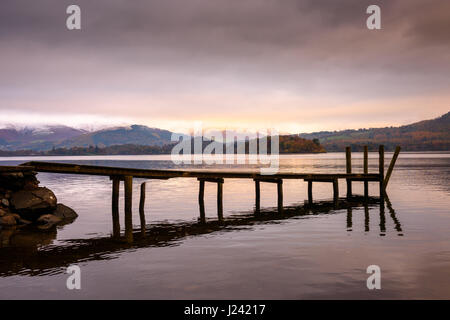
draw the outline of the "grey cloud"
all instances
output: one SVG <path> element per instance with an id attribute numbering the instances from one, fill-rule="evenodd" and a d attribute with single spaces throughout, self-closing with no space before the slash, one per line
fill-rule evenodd
<path id="1" fill-rule="evenodd" d="M 374 99 L 413 95 L 433 95 L 450 88 L 449 26 L 450 7 L 447 0 L 341 0 L 133 0 L 105 0 L 49 1 L 2 0 L 0 8 L 0 110 L 13 107 L 22 110 L 47 110 L 60 113 L 58 103 L 44 103 L 58 100 L 95 101 L 119 95 L 159 101 L 167 97 L 175 100 L 169 104 L 176 114 L 178 97 L 182 108 L 190 107 L 194 113 L 202 114 L 207 106 L 196 105 L 196 100 L 187 97 L 212 94 L 242 96 L 260 96 L 272 91 L 281 91 L 304 97 L 330 96 L 343 97 L 342 103 L 359 99 Z M 383 30 L 371 32 L 365 28 L 365 10 L 370 3 L 381 5 Z M 65 30 L 66 7 L 74 2 L 82 8 L 82 31 L 74 32 Z M 92 112 L 92 107 L 72 106 L 68 101 L 64 111 Z M 149 103 L 148 113 L 155 114 L 166 108 L 159 104 Z M 238 110 L 250 113 L 252 106 L 243 106 L 233 105 Z M 130 107 L 129 112 L 138 114 L 142 111 L 142 106 Z M 108 112 L 108 107 L 98 105 L 97 112 Z"/>

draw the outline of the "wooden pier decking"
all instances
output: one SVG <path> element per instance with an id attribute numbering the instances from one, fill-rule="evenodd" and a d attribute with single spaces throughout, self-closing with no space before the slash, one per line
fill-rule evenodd
<path id="1" fill-rule="evenodd" d="M 356 181 L 364 182 L 364 196 L 368 198 L 368 182 L 374 181 L 379 183 L 380 198 L 384 197 L 385 191 L 399 153 L 400 147 L 396 149 L 385 178 L 384 171 L 384 146 L 379 147 L 379 173 L 368 173 L 368 148 L 364 147 L 364 173 L 352 173 L 350 147 L 346 148 L 346 173 L 279 173 L 271 175 L 263 175 L 258 172 L 210 170 L 163 170 L 127 168 L 103 166 L 82 165 L 62 163 L 33 161 L 22 164 L 19 168 L 41 172 L 88 175 L 108 176 L 112 181 L 112 203 L 113 237 L 120 238 L 119 206 L 118 206 L 120 186 L 120 181 L 124 181 L 125 201 L 125 237 L 128 243 L 133 241 L 132 205 L 132 192 L 133 178 L 155 179 L 190 178 L 196 178 L 199 182 L 199 194 L 198 198 L 201 223 L 206 221 L 204 198 L 205 182 L 217 184 L 217 213 L 219 221 L 223 219 L 223 186 L 225 179 L 252 179 L 255 184 L 255 213 L 260 212 L 260 186 L 261 182 L 277 184 L 277 206 L 279 214 L 283 212 L 283 179 L 305 180 L 308 184 L 308 203 L 313 205 L 313 182 L 327 182 L 333 184 L 333 202 L 338 203 L 339 198 L 338 179 L 345 179 L 347 183 L 347 197 L 352 197 L 352 183 Z M 141 185 L 140 204 L 139 209 L 142 234 L 145 235 L 145 217 L 144 213 L 145 195 L 145 181 Z M 12 167 L 3 169 L 14 171 Z"/>

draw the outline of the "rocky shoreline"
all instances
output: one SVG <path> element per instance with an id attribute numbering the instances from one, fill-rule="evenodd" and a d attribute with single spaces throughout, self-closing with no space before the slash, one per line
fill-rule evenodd
<path id="1" fill-rule="evenodd" d="M 36 172 L 26 170 L 15 172 L 0 172 L 0 229 L 6 229 L 27 226 L 36 226 L 41 230 L 48 230 L 55 226 L 70 223 L 79 216 L 70 208 L 58 202 L 54 193 L 49 189 L 45 187 L 40 187 Z"/>

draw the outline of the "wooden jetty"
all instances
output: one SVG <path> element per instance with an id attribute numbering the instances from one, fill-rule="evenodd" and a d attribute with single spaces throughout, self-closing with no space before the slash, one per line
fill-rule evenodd
<path id="1" fill-rule="evenodd" d="M 384 173 L 384 146 L 379 146 L 379 173 L 368 173 L 368 148 L 364 147 L 364 173 L 352 173 L 351 156 L 351 147 L 346 147 L 346 173 L 332 173 L 328 174 L 318 173 L 279 173 L 271 175 L 263 175 L 257 172 L 196 170 L 165 170 L 141 169 L 84 165 L 49 162 L 39 162 L 33 161 L 22 164 L 21 168 L 38 172 L 107 176 L 112 180 L 112 205 L 113 237 L 120 238 L 119 206 L 118 206 L 120 186 L 120 182 L 124 181 L 125 202 L 124 206 L 125 216 L 125 238 L 127 242 L 133 242 L 132 203 L 132 194 L 133 178 L 155 179 L 188 178 L 196 178 L 199 182 L 199 193 L 198 198 L 201 223 L 206 221 L 204 199 L 205 183 L 215 183 L 217 187 L 217 209 L 218 221 L 223 220 L 223 185 L 225 179 L 252 179 L 255 184 L 255 213 L 260 213 L 260 183 L 277 183 L 277 206 L 279 214 L 283 212 L 283 180 L 288 179 L 305 180 L 308 184 L 308 204 L 313 205 L 313 183 L 333 183 L 333 202 L 338 203 L 339 198 L 338 179 L 345 179 L 347 183 L 347 198 L 352 197 L 352 183 L 356 181 L 364 182 L 364 196 L 368 197 L 368 182 L 374 181 L 379 183 L 380 198 L 384 197 L 385 192 L 401 147 L 397 147 L 386 175 Z M 145 235 L 145 217 L 144 213 L 145 197 L 145 182 L 141 184 L 139 209 L 142 234 Z M 15 171 L 12 167 L 3 169 L 7 171 Z"/>

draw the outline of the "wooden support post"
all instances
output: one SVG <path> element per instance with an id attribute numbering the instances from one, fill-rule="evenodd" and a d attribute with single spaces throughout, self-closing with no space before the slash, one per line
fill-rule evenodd
<path id="1" fill-rule="evenodd" d="M 205 210 L 204 201 L 204 197 L 205 181 L 203 180 L 199 180 L 199 196 L 198 196 L 200 215 L 200 221 L 201 223 L 205 223 L 206 221 Z"/>
<path id="2" fill-rule="evenodd" d="M 363 166 L 364 174 L 368 174 L 368 146 L 364 146 L 364 161 Z M 367 180 L 365 181 L 364 182 L 364 197 L 367 198 L 368 198 L 369 192 L 369 184 Z"/>
<path id="3" fill-rule="evenodd" d="M 119 199 L 120 181 L 117 177 L 112 177 L 112 209 L 113 231 L 113 237 L 117 239 L 118 238 L 120 238 L 120 227 L 119 206 Z"/>
<path id="4" fill-rule="evenodd" d="M 140 197 L 139 212 L 140 216 L 141 232 L 142 236 L 145 236 L 146 223 L 145 216 L 145 202 L 146 184 L 144 181 L 141 185 L 140 190 Z"/>
<path id="5" fill-rule="evenodd" d="M 385 204 L 384 195 L 380 200 L 380 225 L 379 223 L 380 229 L 380 235 L 383 236 L 384 236 L 386 231 L 386 227 L 385 208 Z"/>
<path id="6" fill-rule="evenodd" d="M 391 161 L 387 172 L 383 182 L 383 187 L 384 191 L 386 190 L 389 180 L 395 165 L 397 159 L 400 152 L 401 148 L 400 146 L 397 146 L 394 153 L 393 157 Z"/>
<path id="7" fill-rule="evenodd" d="M 254 180 L 255 184 L 255 211 L 256 213 L 260 213 L 260 181 L 258 180 Z"/>
<path id="8" fill-rule="evenodd" d="M 283 181 L 281 178 L 277 183 L 277 188 L 278 202 L 277 200 L 278 208 L 278 212 L 281 213 L 283 212 L 283 189 L 282 187 Z"/>
<path id="9" fill-rule="evenodd" d="M 217 210 L 219 222 L 223 220 L 223 183 L 224 182 L 220 181 L 218 182 L 217 183 Z"/>
<path id="10" fill-rule="evenodd" d="M 338 203 L 339 196 L 339 192 L 338 179 L 334 179 L 333 182 L 333 197 L 335 205 Z"/>
<path id="11" fill-rule="evenodd" d="M 310 179 L 308 182 L 308 201 L 311 206 L 313 203 L 313 199 L 312 186 L 312 182 Z"/>
<path id="12" fill-rule="evenodd" d="M 351 149 L 350 147 L 346 147 L 346 172 L 347 174 L 351 174 L 352 169 L 351 160 Z M 349 199 L 352 195 L 352 183 L 351 179 L 347 179 L 347 196 Z"/>
<path id="13" fill-rule="evenodd" d="M 347 231 L 352 231 L 352 208 L 350 207 L 348 208 L 347 209 Z"/>
<path id="14" fill-rule="evenodd" d="M 125 192 L 125 236 L 126 240 L 129 244 L 133 242 L 133 235 L 132 214 L 132 197 L 133 177 L 131 176 L 125 176 L 124 178 Z"/>
<path id="15" fill-rule="evenodd" d="M 369 208 L 367 203 L 365 203 L 364 206 L 364 212 L 365 216 L 364 220 L 365 228 L 365 232 L 369 232 L 370 230 L 370 219 Z"/>
<path id="16" fill-rule="evenodd" d="M 384 190 L 383 186 L 384 180 L 384 145 L 380 145 L 379 148 L 379 184 L 380 194 L 380 198 L 383 198 L 384 196 Z"/>

